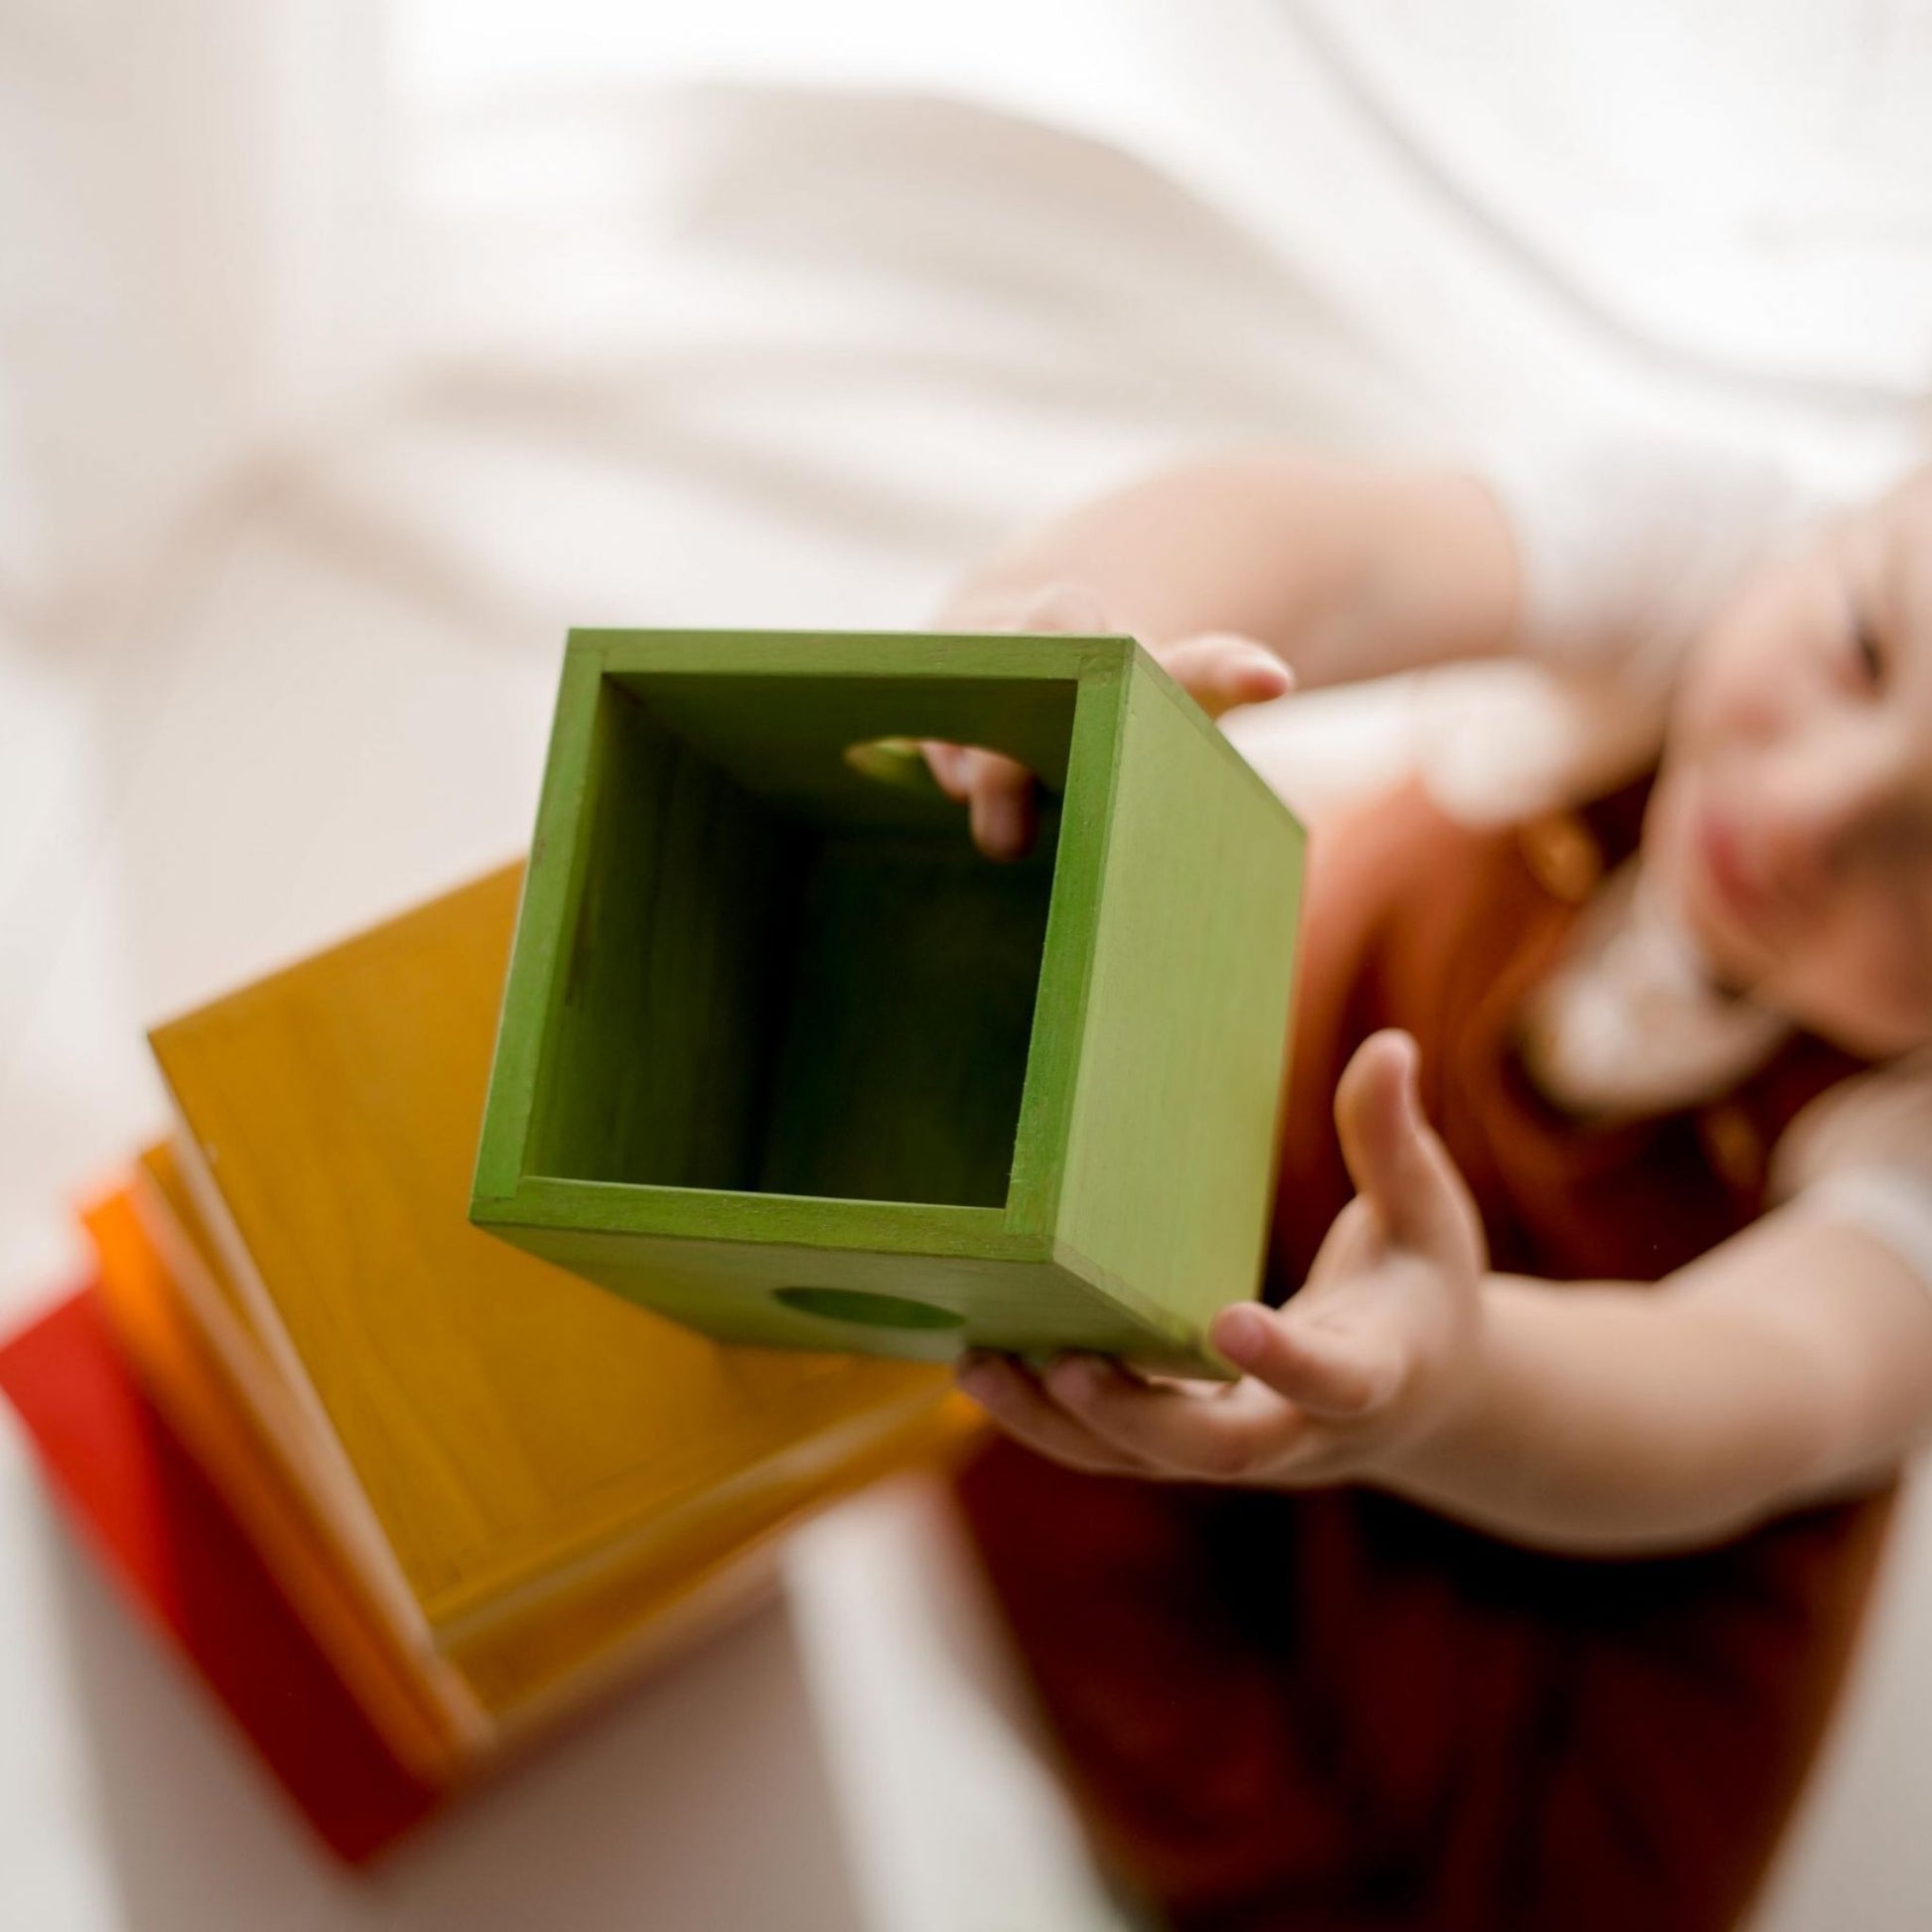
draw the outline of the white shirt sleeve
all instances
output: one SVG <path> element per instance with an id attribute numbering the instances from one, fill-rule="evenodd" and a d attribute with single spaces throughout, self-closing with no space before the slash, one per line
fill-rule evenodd
<path id="1" fill-rule="evenodd" d="M 1771 1180 L 1773 1198 L 1789 1202 L 1792 1211 L 1855 1225 L 1888 1247 L 1932 1291 L 1932 1047 L 1834 1086 L 1798 1116 L 1775 1150 Z"/>
<path id="2" fill-rule="evenodd" d="M 1817 513 L 1781 467 L 1763 456 L 1683 439 L 1612 439 L 1585 447 L 1558 449 L 1520 446 L 1495 451 L 1483 472 L 1515 534 L 1522 579 L 1517 648 L 1555 670 L 1601 670 L 1668 683 L 1690 642 L 1751 563 Z"/>
<path id="3" fill-rule="evenodd" d="M 1521 444 L 1496 449 L 1480 467 L 1516 537 L 1521 587 L 1515 656 L 1501 662 L 1434 671 L 1415 681 L 1415 735 L 1423 780 L 1444 809 L 1466 823 L 1497 823 L 1571 805 L 1638 774 L 1656 756 L 1671 690 L 1691 642 L 1752 562 L 1786 540 L 1824 505 L 1808 500 L 1777 465 L 1761 457 L 1674 438 L 1625 438 L 1564 447 Z"/>

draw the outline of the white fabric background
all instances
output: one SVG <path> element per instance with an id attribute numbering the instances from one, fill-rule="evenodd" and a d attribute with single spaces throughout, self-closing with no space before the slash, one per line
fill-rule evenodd
<path id="1" fill-rule="evenodd" d="M 1452 452 L 1647 430 L 1769 454 L 1826 495 L 1870 488 L 1922 447 L 1932 309 L 1932 9 L 1510 0 L 992 0 L 972 10 L 720 0 L 688 14 L 589 0 L 0 0 L 0 1314 L 16 1318 L 79 1262 L 61 1204 L 161 1119 L 140 1027 L 519 848 L 531 813 L 560 632 L 570 621 L 907 624 L 1007 527 L 1177 449 L 1263 435 Z M 366 1885 L 325 1873 L 224 1739 L 48 1525 L 23 1451 L 0 1451 L 0 1923 L 88 1931 L 221 1925 L 868 1927 L 904 1932 L 1110 1924 L 967 1599 L 956 1552 L 917 1487 L 882 1491 L 799 1541 L 787 1603 L 573 1738 Z M 1763 1926 L 1915 1928 L 1932 1912 L 1932 1847 L 1916 1800 L 1932 1699 L 1932 1545 L 1913 1514 L 1849 1721 Z M 1319 701 L 1251 723 L 1242 740 L 1308 803 L 1373 780 L 1408 753 L 1393 707 Z"/>

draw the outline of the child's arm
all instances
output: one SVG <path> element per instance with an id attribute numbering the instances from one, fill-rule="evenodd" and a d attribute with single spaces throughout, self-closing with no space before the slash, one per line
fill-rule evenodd
<path id="1" fill-rule="evenodd" d="M 954 591 L 934 621 L 942 630 L 1128 631 L 1150 647 L 1210 715 L 1284 695 L 1292 681 L 1310 689 L 1503 650 L 1515 629 L 1519 569 L 1515 543 L 1496 497 L 1475 478 L 1450 471 L 1369 466 L 1261 452 L 1182 466 L 1082 507 L 1001 553 Z M 1010 860 L 1028 849 L 1034 830 L 1033 782 L 1025 767 L 994 751 L 931 743 L 924 750 L 937 782 L 969 808 L 972 835 L 989 857 Z"/>
<path id="2" fill-rule="evenodd" d="M 1489 1274 L 1475 1212 L 1446 1151 L 1415 1110 L 1412 1043 L 1384 1034 L 1357 1054 L 1337 1096 L 1337 1119 L 1359 1196 L 1337 1221 L 1304 1289 L 1279 1312 L 1246 1304 L 1221 1311 L 1212 1338 L 1245 1377 L 1224 1389 L 1149 1385 L 1099 1358 L 1069 1357 L 1038 1378 L 997 1360 L 970 1365 L 961 1380 L 1008 1429 L 1058 1459 L 1113 1472 L 1289 1487 L 1363 1481 L 1407 1495 L 1499 1535 L 1551 1549 L 1638 1554 L 1712 1543 L 1798 1504 L 1870 1484 L 1932 1431 L 1932 1294 L 1882 1243 L 1855 1229 L 1797 1215 L 1773 1216 L 1658 1286 L 1546 1284 Z"/>
<path id="3" fill-rule="evenodd" d="M 1526 1541 L 1579 1549 L 1649 1550 L 1709 1543 L 1794 1505 L 1868 1486 L 1896 1467 L 1932 1425 L 1932 1294 L 1882 1243 L 1856 1227 L 1798 1217 L 1759 1225 L 1655 1290 L 1610 1284 L 1563 1287 L 1492 1275 L 1486 1282 L 1481 1404 L 1417 1466 L 1408 1493 L 1468 1520 Z"/>
<path id="4" fill-rule="evenodd" d="M 1372 466 L 1266 451 L 1183 465 L 1083 506 L 1002 552 L 958 589 L 942 612 L 945 628 L 971 628 L 984 612 L 1002 618 L 1066 586 L 1075 588 L 1116 625 L 1158 649 L 1203 633 L 1231 633 L 1258 640 L 1291 666 L 1302 689 L 1351 681 L 1504 649 L 1514 623 L 1518 558 L 1498 500 L 1476 478 L 1448 470 Z"/>

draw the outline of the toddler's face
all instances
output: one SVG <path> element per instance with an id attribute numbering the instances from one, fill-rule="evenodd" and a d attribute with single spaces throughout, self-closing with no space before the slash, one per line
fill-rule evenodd
<path id="1" fill-rule="evenodd" d="M 1804 549 L 1759 570 L 1699 640 L 1673 711 L 1662 769 L 1644 828 L 1645 857 L 1723 977 L 1814 1031 L 1865 1055 L 1885 1056 L 1932 1040 L 1932 468 L 1868 510 L 1829 529 Z"/>

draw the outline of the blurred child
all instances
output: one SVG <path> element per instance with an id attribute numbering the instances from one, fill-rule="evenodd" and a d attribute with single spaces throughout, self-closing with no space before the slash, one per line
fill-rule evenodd
<path id="1" fill-rule="evenodd" d="M 964 1508 L 1105 1856 L 1178 1927 L 1715 1929 L 1735 1924 L 1759 1881 L 1829 1715 L 1873 1571 L 1893 1473 L 1932 1420 L 1932 471 L 1858 515 L 1770 544 L 1703 618 L 1685 589 L 1725 579 L 1755 531 L 1745 516 L 1689 545 L 1671 488 L 1539 501 L 1533 486 L 1254 456 L 1184 469 L 1083 510 L 988 568 L 945 615 L 951 626 L 1131 630 L 1214 713 L 1303 687 L 1517 649 L 1591 667 L 1551 715 L 1569 735 L 1546 797 L 1505 824 L 1467 826 L 1416 784 L 1315 833 L 1268 1300 L 1222 1311 L 1211 1339 L 1243 1376 L 1224 1387 L 1147 1381 L 1105 1360 L 967 1361 L 960 1378 L 1007 1432 L 961 1477 Z M 1012 856 L 1032 838 L 1031 779 L 997 754 L 935 745 L 927 755 L 989 855 Z M 1594 508 L 1611 514 L 1594 551 L 1569 535 Z M 1665 700 L 1657 738 L 1635 728 L 1653 690 Z"/>

